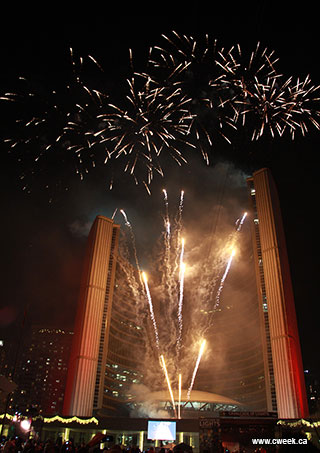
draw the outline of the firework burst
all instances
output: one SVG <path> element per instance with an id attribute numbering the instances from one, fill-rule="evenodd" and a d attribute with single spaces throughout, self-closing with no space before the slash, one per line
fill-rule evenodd
<path id="1" fill-rule="evenodd" d="M 198 41 L 191 36 L 181 35 L 173 31 L 170 36 L 163 36 L 165 46 L 154 46 L 150 54 L 149 65 L 151 72 L 160 83 L 166 86 L 180 86 L 185 95 L 191 97 L 190 111 L 193 117 L 191 132 L 194 140 L 201 152 L 205 161 L 209 164 L 209 157 L 208 152 L 212 147 L 218 136 L 230 143 L 226 129 L 235 130 L 234 111 L 231 107 L 230 99 L 223 98 L 220 91 L 222 82 L 221 78 L 224 72 L 219 64 L 217 64 L 217 59 L 221 51 L 218 47 L 217 40 L 211 39 L 207 34 L 203 39 Z M 227 91 L 222 91 L 225 96 Z"/>
<path id="2" fill-rule="evenodd" d="M 166 155 L 171 157 L 180 165 L 187 162 L 181 150 L 182 148 L 186 154 L 188 149 L 195 147 L 187 140 L 192 119 L 188 107 L 190 100 L 181 94 L 181 89 L 177 88 L 173 90 L 155 85 L 151 79 L 146 79 L 137 76 L 128 81 L 129 91 L 127 97 L 127 104 L 123 109 L 117 105 L 110 103 L 108 112 L 99 115 L 99 119 L 104 122 L 107 126 L 101 130 L 103 135 L 106 129 L 108 133 L 107 138 L 102 138 L 100 142 L 105 144 L 107 152 L 105 162 L 111 159 L 125 160 L 123 170 L 133 176 L 137 182 L 142 169 L 146 169 L 146 174 L 141 178 L 146 187 L 150 185 L 155 171 L 163 176 L 163 172 L 160 162 L 160 156 Z"/>
<path id="3" fill-rule="evenodd" d="M 36 179 L 43 180 L 43 185 L 49 187 L 49 180 L 48 175 L 54 173 L 55 177 L 54 185 L 67 187 L 70 176 L 74 173 L 82 180 L 99 162 L 99 149 L 95 146 L 99 141 L 96 136 L 96 132 L 99 127 L 97 119 L 97 114 L 104 105 L 108 96 L 95 88 L 89 88 L 82 78 L 83 58 L 76 61 L 71 48 L 72 65 L 68 80 L 51 88 L 49 80 L 44 80 L 35 82 L 20 76 L 15 83 L 15 90 L 2 94 L 1 99 L 7 106 L 6 113 L 13 119 L 10 124 L 11 137 L 3 139 L 9 147 L 9 152 L 22 167 L 20 178 L 23 182 L 23 189 L 30 191 Z"/>
<path id="4" fill-rule="evenodd" d="M 277 134 L 281 138 L 286 130 L 293 139 L 298 130 L 304 135 L 308 132 L 309 124 L 319 129 L 319 87 L 312 84 L 309 75 L 302 81 L 294 81 L 292 77 L 286 78 L 277 72 L 276 66 L 279 60 L 274 52 L 262 47 L 259 41 L 252 52 L 244 52 L 239 44 L 227 49 L 217 46 L 217 40 L 212 40 L 207 35 L 200 41 L 186 35 L 180 36 L 174 32 L 169 36 L 163 36 L 167 45 L 162 47 L 156 46 L 151 54 L 150 66 L 158 70 L 157 75 L 163 84 L 176 84 L 192 98 L 191 111 L 194 117 L 192 131 L 204 158 L 208 162 L 209 158 L 207 150 L 212 148 L 217 134 L 230 143 L 237 129 L 245 126 L 251 133 L 252 140 L 257 140 L 268 132 L 273 139 Z"/>
<path id="5" fill-rule="evenodd" d="M 308 133 L 308 125 L 314 126 L 318 130 L 320 129 L 319 120 L 320 112 L 318 104 L 320 100 L 320 93 L 319 91 L 320 87 L 313 84 L 309 75 L 304 80 L 300 81 L 301 80 L 293 81 L 292 77 L 289 80 L 286 87 L 286 111 L 283 115 L 284 117 L 283 124 L 284 122 L 283 130 L 288 129 L 293 140 L 297 131 L 304 135 Z"/>
<path id="6" fill-rule="evenodd" d="M 63 82 L 52 88 L 47 80 L 40 84 L 21 77 L 15 90 L 8 89 L 0 97 L 6 104 L 5 116 L 14 118 L 9 128 L 11 135 L 5 139 L 10 151 L 22 168 L 20 175 L 25 190 L 29 190 L 33 183 L 40 178 L 48 186 L 48 175 L 54 174 L 54 186 L 67 187 L 71 174 L 76 174 L 81 180 L 94 169 L 98 169 L 107 182 L 106 186 L 111 189 L 116 178 L 127 175 L 137 183 L 142 183 L 148 192 L 155 173 L 163 176 L 166 163 L 173 159 L 180 165 L 187 163 L 191 150 L 201 153 L 206 162 L 210 164 L 210 155 L 220 143 L 219 136 L 229 144 L 241 128 L 245 128 L 252 140 L 256 140 L 267 134 L 282 137 L 287 131 L 293 140 L 298 132 L 305 136 L 311 126 L 320 129 L 319 86 L 314 85 L 309 76 L 302 80 L 280 74 L 276 70 L 278 59 L 273 52 L 258 43 L 252 52 L 244 52 L 238 44 L 228 49 L 217 45 L 217 41 L 206 35 L 198 39 L 173 32 L 163 37 L 164 44 L 151 47 L 145 69 L 135 73 L 130 54 L 130 74 L 126 82 L 121 80 L 118 90 L 110 95 L 108 75 L 93 56 L 77 57 L 71 48 L 71 71 Z"/>
<path id="7" fill-rule="evenodd" d="M 273 51 L 264 48 L 258 43 L 254 51 L 250 52 L 248 59 L 238 44 L 227 51 L 220 51 L 217 61 L 224 75 L 211 83 L 219 88 L 220 92 L 227 91 L 227 95 L 222 95 L 232 107 L 235 113 L 234 117 L 236 124 L 240 123 L 242 127 L 247 127 L 251 131 L 252 140 L 257 140 L 268 131 L 273 139 L 276 135 L 282 137 L 285 131 L 289 131 L 293 139 L 297 129 L 304 135 L 308 130 L 307 125 L 308 121 L 319 130 L 319 124 L 317 120 L 319 116 L 318 93 L 319 87 L 312 84 L 309 76 L 303 81 L 294 81 L 292 77 L 285 79 L 283 75 L 278 73 L 276 69 L 276 64 L 279 60 Z"/>

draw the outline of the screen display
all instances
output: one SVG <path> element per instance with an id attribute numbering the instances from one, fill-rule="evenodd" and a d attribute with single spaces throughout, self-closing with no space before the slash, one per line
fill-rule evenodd
<path id="1" fill-rule="evenodd" d="M 148 439 L 159 440 L 169 440 L 174 441 L 176 438 L 176 422 L 168 421 L 148 421 Z"/>

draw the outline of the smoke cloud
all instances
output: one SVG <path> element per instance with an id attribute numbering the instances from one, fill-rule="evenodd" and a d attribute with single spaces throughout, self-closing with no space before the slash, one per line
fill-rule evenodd
<path id="1" fill-rule="evenodd" d="M 207 346 L 202 358 L 193 388 L 224 395 L 239 401 L 243 405 L 247 404 L 256 383 L 247 382 L 248 369 L 243 364 L 243 355 L 247 350 L 249 365 L 255 364 L 254 379 L 259 379 L 263 391 L 264 380 L 262 358 L 257 352 L 260 342 L 257 300 L 249 218 L 237 229 L 241 217 L 248 208 L 247 175 L 230 163 L 224 162 L 208 168 L 195 163 L 190 173 L 182 177 L 168 178 L 168 184 L 161 187 L 157 184 L 152 197 L 153 207 L 134 205 L 133 217 L 126 211 L 130 229 L 125 223 L 122 229 L 124 233 L 123 241 L 126 251 L 122 267 L 126 272 L 125 281 L 131 290 L 136 316 L 135 322 L 144 330 L 145 344 L 141 370 L 144 384 L 153 391 L 168 388 L 158 356 L 163 354 L 172 386 L 176 389 L 178 385 L 178 373 L 182 374 L 183 387 L 188 390 L 202 339 L 207 338 Z M 146 291 L 137 271 L 142 269 L 147 273 L 154 318 L 152 319 Z M 180 264 L 182 254 L 181 238 L 185 240 L 183 260 L 186 264 L 182 290 Z M 143 404 L 145 413 L 155 410 L 155 402 L 150 402 L 150 407 Z M 139 389 L 133 388 L 133 392 L 139 397 Z M 159 335 L 159 350 L 157 344 L 155 334 Z M 252 350 L 251 344 L 259 345 Z M 126 266 L 129 261 L 133 267 Z M 165 187 L 165 195 L 161 190 Z"/>

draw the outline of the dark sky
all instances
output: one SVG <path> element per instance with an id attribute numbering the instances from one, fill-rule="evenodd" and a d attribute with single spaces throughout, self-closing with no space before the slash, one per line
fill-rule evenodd
<path id="1" fill-rule="evenodd" d="M 149 47 L 161 42 L 161 34 L 172 30 L 196 36 L 208 33 L 226 47 L 236 44 L 253 49 L 258 41 L 274 51 L 279 58 L 279 67 L 283 74 L 304 77 L 309 73 L 315 85 L 320 84 L 320 75 L 317 56 L 319 39 L 310 11 L 269 9 L 269 2 L 258 2 L 256 6 L 221 7 L 208 15 L 200 15 L 198 11 L 192 11 L 190 16 L 159 15 L 159 10 L 148 16 L 124 16 L 118 11 L 100 18 L 98 10 L 79 21 L 42 18 L 37 21 L 26 18 L 17 18 L 1 30 L 1 93 L 7 92 L 17 76 L 24 75 L 36 85 L 61 86 L 70 72 L 69 46 L 83 56 L 91 53 L 105 68 L 105 82 L 111 92 L 117 92 L 124 82 L 128 72 L 128 49 L 132 48 L 137 64 L 143 64 Z M 35 175 L 35 182 L 30 194 L 23 192 L 17 174 L 17 164 L 7 156 L 7 147 L 0 145 L 4 164 L 2 171 L 2 256 L 1 263 L 2 287 L 0 320 L 4 335 L 13 334 L 17 337 L 23 313 L 27 309 L 26 325 L 36 322 L 72 324 L 79 282 L 87 228 L 97 214 L 111 216 L 115 208 L 124 207 L 133 219 L 146 244 L 149 230 L 159 221 L 154 209 L 161 201 L 157 192 L 163 181 L 156 181 L 151 198 L 142 186 L 131 187 L 124 178 L 114 191 L 109 192 L 105 179 L 95 173 L 81 182 L 70 174 L 69 191 L 53 191 L 53 196 L 37 182 L 47 180 L 51 184 L 58 180 L 62 170 L 57 163 Z M 287 240 L 305 368 L 320 370 L 319 358 L 315 356 L 319 338 L 318 321 L 319 317 L 317 282 L 318 277 L 317 238 L 318 177 L 317 154 L 319 135 L 313 130 L 305 137 L 294 140 L 280 139 L 254 144 L 239 140 L 230 150 L 231 160 L 244 168 L 266 166 L 271 168 L 279 190 Z M 192 181 L 196 196 L 201 193 L 196 170 L 186 167 L 178 170 L 172 165 L 168 174 L 174 173 L 175 185 Z M 10 122 L 1 108 L 1 136 L 5 137 L 10 128 Z M 196 165 L 203 169 L 204 164 L 200 159 Z"/>

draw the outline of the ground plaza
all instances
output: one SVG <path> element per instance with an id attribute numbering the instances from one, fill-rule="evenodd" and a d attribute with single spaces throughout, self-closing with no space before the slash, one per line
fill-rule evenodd
<path id="1" fill-rule="evenodd" d="M 146 451 L 151 447 L 166 447 L 171 449 L 176 445 L 183 443 L 187 446 L 191 446 L 194 453 L 209 452 L 214 452 L 216 447 L 220 443 L 231 450 L 246 447 L 248 452 L 253 445 L 254 439 L 280 439 L 307 438 L 315 443 L 319 442 L 318 431 L 320 423 L 306 420 L 279 420 L 271 414 L 237 413 L 220 413 L 218 417 L 190 419 L 170 420 L 175 422 L 176 428 L 176 436 L 175 441 L 163 441 L 148 439 L 148 419 L 142 418 L 116 418 L 102 417 L 98 418 L 64 417 L 57 416 L 53 417 L 35 417 L 32 421 L 32 425 L 29 436 L 38 436 L 43 442 L 50 438 L 55 442 L 59 438 L 64 442 L 71 439 L 75 445 L 86 444 L 95 436 L 100 434 L 105 436 L 100 444 L 100 448 L 110 447 L 115 444 L 125 447 L 136 446 L 142 451 Z M 13 426 L 19 422 L 11 416 L 7 415 L 5 419 L 3 414 L 0 421 L 3 423 L 2 436 L 13 434 Z"/>

